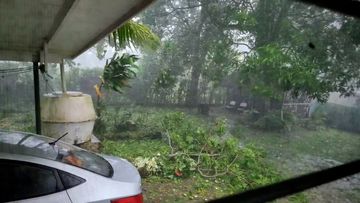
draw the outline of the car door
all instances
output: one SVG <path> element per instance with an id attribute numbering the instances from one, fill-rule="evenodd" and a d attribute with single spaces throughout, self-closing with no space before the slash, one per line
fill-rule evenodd
<path id="1" fill-rule="evenodd" d="M 65 190 L 55 169 L 36 164 L 19 161 L 0 160 L 0 187 L 1 193 L 0 198 L 0 202 L 59 202 L 66 203 L 71 202 Z"/>

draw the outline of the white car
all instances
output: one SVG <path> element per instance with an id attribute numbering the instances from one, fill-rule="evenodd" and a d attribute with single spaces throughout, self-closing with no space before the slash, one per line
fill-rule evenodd
<path id="1" fill-rule="evenodd" d="M 50 138 L 28 133 L 0 131 L 0 202 L 44 202 L 79 203 L 83 202 L 112 203 L 143 203 L 143 198 L 141 192 L 141 178 L 136 168 L 126 160 L 114 157 L 98 155 L 60 141 L 55 141 Z"/>

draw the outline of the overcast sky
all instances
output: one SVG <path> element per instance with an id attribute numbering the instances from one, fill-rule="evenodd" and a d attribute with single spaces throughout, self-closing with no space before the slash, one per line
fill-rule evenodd
<path id="1" fill-rule="evenodd" d="M 86 51 L 73 60 L 76 63 L 80 64 L 79 67 L 82 68 L 89 68 L 100 67 L 104 67 L 105 63 L 106 63 L 106 59 L 108 59 L 112 57 L 115 51 L 115 49 L 111 47 L 109 47 L 108 46 L 107 51 L 103 60 L 99 60 L 96 55 L 96 50 L 95 48 L 91 48 Z M 135 54 L 140 56 L 142 54 L 138 51 L 133 49 L 127 48 L 125 50 L 126 53 Z"/>
<path id="2" fill-rule="evenodd" d="M 108 49 L 108 51 L 107 51 L 104 59 L 103 60 L 99 60 L 96 55 L 96 51 L 94 48 L 90 48 L 90 49 L 86 51 L 82 54 L 80 55 L 76 58 L 74 60 L 75 63 L 79 63 L 81 68 L 89 68 L 100 67 L 104 67 L 105 63 L 106 63 L 106 59 L 111 58 L 114 52 L 112 49 Z"/>

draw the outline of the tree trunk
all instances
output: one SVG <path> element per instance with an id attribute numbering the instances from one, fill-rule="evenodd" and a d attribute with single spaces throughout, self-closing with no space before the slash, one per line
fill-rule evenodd
<path id="1" fill-rule="evenodd" d="M 191 80 L 189 88 L 187 92 L 186 104 L 190 106 L 196 106 L 198 102 L 198 89 L 200 73 L 200 67 L 195 67 L 193 66 L 191 74 Z"/>
<path id="2" fill-rule="evenodd" d="M 210 93 L 208 102 L 209 104 L 213 104 L 214 103 L 213 100 L 215 88 L 213 87 L 210 89 Z"/>
<path id="3" fill-rule="evenodd" d="M 190 106 L 196 106 L 198 102 L 199 98 L 198 97 L 199 79 L 201 74 L 203 63 L 205 57 L 205 53 L 204 55 L 201 50 L 202 32 L 205 19 L 205 15 L 206 15 L 204 11 L 209 3 L 209 1 L 207 0 L 202 0 L 201 3 L 201 7 L 199 21 L 198 19 L 197 25 L 193 31 L 193 35 L 192 39 L 193 41 L 191 62 L 192 62 L 191 80 L 190 85 L 187 91 L 186 100 L 186 104 Z"/>

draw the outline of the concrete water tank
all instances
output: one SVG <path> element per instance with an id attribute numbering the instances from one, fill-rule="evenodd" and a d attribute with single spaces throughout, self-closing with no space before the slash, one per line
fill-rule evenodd
<path id="1" fill-rule="evenodd" d="M 66 133 L 69 133 L 61 140 L 73 144 L 78 144 L 89 141 L 91 138 L 95 120 L 96 116 L 92 100 L 90 95 L 84 94 L 80 92 L 71 92 L 69 91 L 65 93 L 59 92 L 49 94 L 45 94 L 42 99 L 41 113 L 42 127 L 42 134 L 46 136 L 57 138 Z"/>

